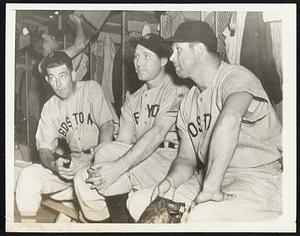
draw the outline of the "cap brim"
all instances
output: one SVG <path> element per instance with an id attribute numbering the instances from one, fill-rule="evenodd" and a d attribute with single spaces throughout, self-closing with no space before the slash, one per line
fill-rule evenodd
<path id="1" fill-rule="evenodd" d="M 169 44 L 179 42 L 188 42 L 190 41 L 185 38 L 183 38 L 175 35 L 171 37 L 163 40 L 164 43 L 168 43 Z"/>

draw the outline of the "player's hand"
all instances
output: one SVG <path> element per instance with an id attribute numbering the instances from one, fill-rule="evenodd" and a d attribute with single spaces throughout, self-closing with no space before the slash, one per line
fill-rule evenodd
<path id="1" fill-rule="evenodd" d="M 69 180 L 74 179 L 76 173 L 73 168 L 66 168 L 62 165 L 65 163 L 69 163 L 71 161 L 63 158 L 59 158 L 55 161 L 54 170 L 54 171 L 60 176 L 65 179 Z"/>
<path id="2" fill-rule="evenodd" d="M 81 17 L 77 15 L 73 14 L 72 14 L 70 15 L 69 16 L 70 22 L 75 25 L 80 25 L 81 23 Z"/>
<path id="3" fill-rule="evenodd" d="M 92 184 L 91 189 L 97 189 L 100 194 L 104 192 L 106 188 L 110 186 L 112 184 L 117 181 L 124 172 L 123 168 L 124 166 L 120 163 L 122 162 L 114 161 L 104 161 L 106 162 L 102 162 L 91 165 L 91 166 L 88 170 L 89 177 L 86 181 L 87 183 L 91 183 Z"/>
<path id="4" fill-rule="evenodd" d="M 194 202 L 196 204 L 205 202 L 210 201 L 215 201 L 217 202 L 227 200 L 231 200 L 237 197 L 236 196 L 235 194 L 229 194 L 225 193 L 220 190 L 214 191 L 208 191 L 202 190 L 195 199 Z"/>
<path id="5" fill-rule="evenodd" d="M 172 184 L 171 180 L 167 178 L 166 178 L 158 184 L 154 190 L 151 197 L 151 201 L 155 199 L 157 195 L 158 195 L 164 198 L 169 198 L 167 199 L 173 200 L 175 193 L 175 189 Z"/>

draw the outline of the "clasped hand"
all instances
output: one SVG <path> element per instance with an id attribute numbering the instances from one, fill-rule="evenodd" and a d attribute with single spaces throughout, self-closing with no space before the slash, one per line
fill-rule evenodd
<path id="1" fill-rule="evenodd" d="M 92 165 L 91 165 L 89 169 L 87 170 L 88 174 L 88 179 L 86 179 L 86 183 L 88 183 L 92 184 L 90 188 L 95 189 L 101 194 L 105 191 L 105 189 L 115 182 L 120 178 L 123 173 L 123 168 L 120 162 L 118 161 L 105 161 L 103 162 L 96 163 Z"/>

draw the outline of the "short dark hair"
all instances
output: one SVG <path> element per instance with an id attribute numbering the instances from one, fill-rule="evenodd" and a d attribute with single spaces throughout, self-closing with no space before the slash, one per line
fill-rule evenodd
<path id="1" fill-rule="evenodd" d="M 43 60 L 41 66 L 42 72 L 43 70 L 43 75 L 47 75 L 47 71 L 45 71 L 49 68 L 57 67 L 62 65 L 66 65 L 69 70 L 72 71 L 73 71 L 73 65 L 72 60 L 65 51 L 53 51 L 49 53 L 48 54 Z"/>

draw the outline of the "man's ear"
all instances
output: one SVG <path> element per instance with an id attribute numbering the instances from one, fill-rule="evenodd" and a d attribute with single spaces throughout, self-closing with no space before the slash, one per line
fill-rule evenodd
<path id="1" fill-rule="evenodd" d="M 46 74 L 45 76 L 45 80 L 49 83 L 49 78 Z"/>
<path id="2" fill-rule="evenodd" d="M 161 65 L 162 67 L 166 65 L 168 61 L 168 58 L 164 57 L 162 58 L 161 59 Z"/>
<path id="3" fill-rule="evenodd" d="M 72 81 L 74 82 L 76 79 L 76 71 L 73 70 L 71 73 Z"/>
<path id="4" fill-rule="evenodd" d="M 203 43 L 199 42 L 198 42 L 192 47 L 194 47 L 194 51 L 196 56 L 198 57 L 196 58 L 201 58 L 205 55 L 207 50 L 205 45 Z"/>

